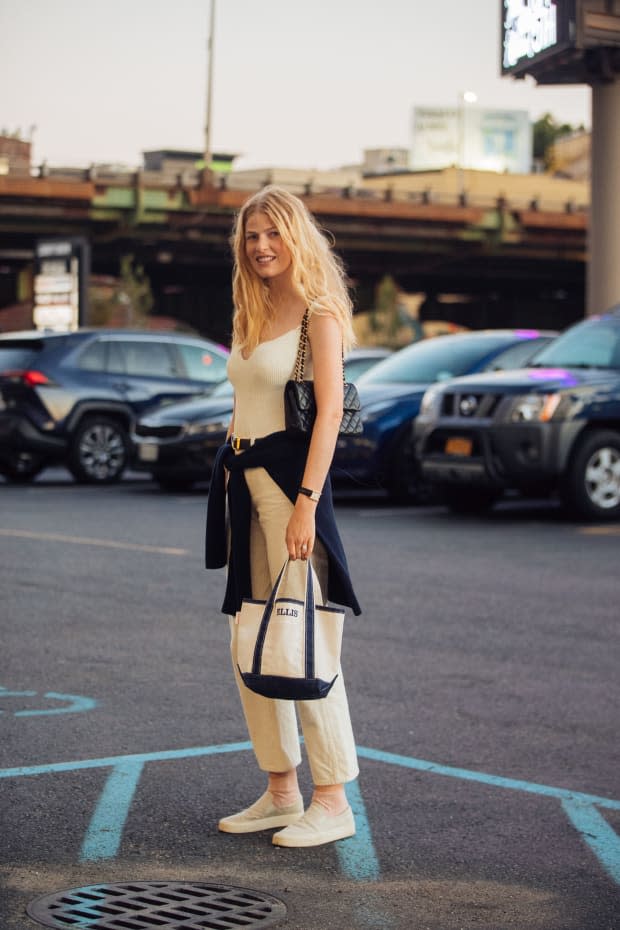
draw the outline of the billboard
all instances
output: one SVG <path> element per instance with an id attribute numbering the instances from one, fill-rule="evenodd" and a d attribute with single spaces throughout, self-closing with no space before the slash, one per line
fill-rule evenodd
<path id="1" fill-rule="evenodd" d="M 532 163 L 532 128 L 528 111 L 517 110 L 484 109 L 463 104 L 461 107 L 446 108 L 416 107 L 413 112 L 413 139 L 411 157 L 411 167 L 415 170 L 435 170 L 453 165 L 464 168 L 514 173 L 530 173 Z"/>
<path id="2" fill-rule="evenodd" d="M 567 49 L 574 48 L 576 41 L 576 23 L 575 0 L 501 0 L 501 75 L 524 76 L 539 64 Z"/>

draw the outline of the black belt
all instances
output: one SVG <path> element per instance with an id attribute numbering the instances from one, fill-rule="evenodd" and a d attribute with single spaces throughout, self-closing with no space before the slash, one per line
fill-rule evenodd
<path id="1" fill-rule="evenodd" d="M 253 438 L 243 438 L 232 436 L 228 439 L 230 444 L 235 451 L 245 451 L 251 448 L 255 444 L 256 440 Z"/>

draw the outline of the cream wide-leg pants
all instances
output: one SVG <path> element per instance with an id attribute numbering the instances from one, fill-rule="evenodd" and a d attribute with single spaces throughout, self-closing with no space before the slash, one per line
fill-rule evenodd
<path id="1" fill-rule="evenodd" d="M 300 765 L 301 757 L 296 711 L 299 717 L 314 785 L 341 784 L 356 778 L 359 770 L 342 671 L 325 699 L 296 702 L 266 698 L 253 692 L 244 685 L 237 668 L 235 618 L 230 618 L 232 662 L 250 738 L 260 768 L 267 772 L 285 772 Z M 285 539 L 285 530 L 293 510 L 292 503 L 262 467 L 245 470 L 245 476 L 252 500 L 250 551 L 252 590 L 253 598 L 266 600 L 288 555 Z M 303 599 L 305 566 L 300 560 L 290 565 L 286 592 Z M 323 546 L 317 540 L 312 557 L 312 562 L 321 590 L 327 591 L 327 557 Z M 316 603 L 323 603 L 321 592 L 315 588 Z"/>

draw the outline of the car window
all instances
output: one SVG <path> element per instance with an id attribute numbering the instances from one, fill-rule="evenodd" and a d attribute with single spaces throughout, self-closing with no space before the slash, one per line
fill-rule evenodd
<path id="1" fill-rule="evenodd" d="M 106 343 L 102 340 L 97 339 L 83 350 L 78 357 L 77 364 L 80 369 L 90 371 L 105 371 Z"/>
<path id="2" fill-rule="evenodd" d="M 429 383 L 450 379 L 470 372 L 475 365 L 484 360 L 486 356 L 511 343 L 514 337 L 508 333 L 500 334 L 475 334 L 438 336 L 422 340 L 396 352 L 371 368 L 360 378 L 360 384 L 395 383 Z"/>
<path id="3" fill-rule="evenodd" d="M 355 382 L 358 378 L 381 360 L 381 357 L 366 357 L 364 358 L 357 358 L 346 360 L 344 364 L 346 380 Z"/>
<path id="4" fill-rule="evenodd" d="M 527 339 L 514 345 L 495 356 L 492 360 L 485 365 L 483 371 L 495 371 L 508 370 L 526 367 L 528 363 L 541 348 L 549 342 L 548 336 L 543 338 L 537 338 Z"/>
<path id="5" fill-rule="evenodd" d="M 178 377 L 174 364 L 174 358 L 169 348 L 166 344 L 153 341 L 119 341 L 115 343 L 120 349 L 124 357 L 125 372 L 129 375 L 136 376 L 161 377 Z M 111 345 L 115 344 L 114 340 Z"/>
<path id="6" fill-rule="evenodd" d="M 117 341 L 110 341 L 107 343 L 108 355 L 107 370 L 112 373 L 126 373 L 125 358 L 122 344 Z"/>
<path id="7" fill-rule="evenodd" d="M 181 355 L 189 379 L 209 382 L 220 381 L 226 377 L 226 359 L 209 350 L 208 346 L 203 346 L 184 343 L 179 343 L 177 348 Z"/>
<path id="8" fill-rule="evenodd" d="M 0 373 L 15 370 L 23 370 L 27 369 L 33 365 L 39 353 L 43 347 L 43 343 L 36 343 L 30 342 L 20 345 L 18 341 L 10 344 L 0 344 Z"/>
<path id="9" fill-rule="evenodd" d="M 535 363 L 536 367 L 587 367 L 620 368 L 620 326 L 600 321 L 586 321 L 570 328 L 536 356 Z"/>

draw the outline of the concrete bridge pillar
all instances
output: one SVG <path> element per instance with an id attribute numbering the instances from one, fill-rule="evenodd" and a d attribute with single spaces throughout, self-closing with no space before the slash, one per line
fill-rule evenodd
<path id="1" fill-rule="evenodd" d="M 587 314 L 593 314 L 603 312 L 616 304 L 620 304 L 620 77 L 612 82 L 592 85 L 592 154 L 591 204 L 589 238 L 589 255 L 587 297 Z"/>

